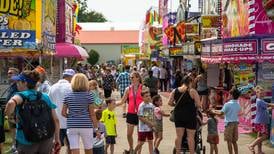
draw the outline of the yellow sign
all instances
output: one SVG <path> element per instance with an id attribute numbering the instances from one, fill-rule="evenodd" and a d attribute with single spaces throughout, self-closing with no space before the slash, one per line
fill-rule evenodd
<path id="1" fill-rule="evenodd" d="M 0 50 L 3 49 L 5 50 L 10 49 L 20 48 L 21 49 L 36 49 L 36 4 L 38 0 L 0 0 Z"/>
<path id="2" fill-rule="evenodd" d="M 140 53 L 140 49 L 138 45 L 130 44 L 124 44 L 126 45 L 122 45 L 122 49 L 121 53 L 124 54 L 139 54 Z"/>
<path id="3" fill-rule="evenodd" d="M 169 48 L 169 55 L 170 57 L 175 56 L 183 56 L 184 55 L 184 51 L 182 47 L 171 47 L 173 48 Z"/>
<path id="4" fill-rule="evenodd" d="M 219 28 L 220 26 L 220 17 L 217 15 L 212 15 L 208 16 L 202 16 L 202 24 L 203 28 Z"/>

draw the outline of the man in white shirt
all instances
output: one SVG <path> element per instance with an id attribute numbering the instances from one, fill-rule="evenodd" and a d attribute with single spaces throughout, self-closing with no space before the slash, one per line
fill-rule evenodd
<path id="1" fill-rule="evenodd" d="M 151 69 L 153 72 L 153 76 L 158 79 L 159 79 L 160 71 L 159 67 L 158 67 L 155 63 Z"/>
<path id="2" fill-rule="evenodd" d="M 167 91 L 167 78 L 168 76 L 167 71 L 164 66 L 161 66 L 159 70 L 160 70 L 159 73 L 160 71 L 159 75 L 160 73 L 159 77 L 160 81 L 160 90 L 163 92 Z"/>
<path id="3" fill-rule="evenodd" d="M 75 73 L 75 71 L 71 69 L 65 69 L 63 73 L 63 79 L 61 79 L 50 88 L 49 92 L 49 96 L 52 101 L 53 102 L 57 105 L 56 112 L 60 122 L 60 137 L 61 145 L 64 146 L 64 141 L 66 141 L 66 145 L 68 146 L 67 150 L 70 151 L 68 138 L 67 137 L 66 128 L 67 130 L 67 124 L 66 118 L 64 118 L 61 114 L 62 109 L 63 105 L 63 100 L 66 94 L 67 94 L 73 91 L 72 90 L 70 82 Z"/>

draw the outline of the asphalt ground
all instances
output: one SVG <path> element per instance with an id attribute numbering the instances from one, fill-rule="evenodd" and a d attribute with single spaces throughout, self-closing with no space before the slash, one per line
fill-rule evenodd
<path id="1" fill-rule="evenodd" d="M 126 134 L 127 130 L 126 119 L 122 117 L 122 107 L 118 107 L 115 109 L 118 123 L 117 124 L 117 131 L 118 135 L 116 139 L 115 152 L 115 154 L 122 154 L 125 149 L 128 149 L 127 139 Z M 174 147 L 175 132 L 175 128 L 173 123 L 168 120 L 168 117 L 164 117 L 163 139 L 160 145 L 159 149 L 161 154 L 172 154 L 172 151 Z M 248 150 L 247 145 L 252 142 L 255 138 L 254 138 L 249 134 L 240 134 L 239 137 L 238 145 L 239 149 L 239 154 L 250 154 L 252 153 Z M 220 154 L 228 154 L 227 146 L 226 143 L 223 138 L 223 133 L 218 134 L 220 138 L 220 142 L 218 145 L 218 149 Z M 207 133 L 207 126 L 203 126 L 202 129 L 202 141 L 206 148 L 206 154 L 209 154 L 209 145 L 206 141 Z M 274 154 L 274 148 L 271 148 L 268 142 L 266 140 L 263 144 L 263 150 L 265 154 Z M 172 108 L 167 105 L 167 98 L 168 94 L 166 93 L 162 93 L 163 105 L 163 109 L 165 112 L 169 112 Z M 142 149 L 142 153 L 144 154 L 148 154 L 148 147 L 147 143 L 145 143 Z M 137 141 L 137 128 L 135 128 L 134 133 L 134 146 L 136 145 Z M 120 95 L 117 91 L 112 95 L 115 99 L 119 100 L 120 99 Z M 62 154 L 65 154 L 65 147 L 63 147 L 61 151 Z M 81 143 L 81 153 L 84 154 L 83 146 Z"/>

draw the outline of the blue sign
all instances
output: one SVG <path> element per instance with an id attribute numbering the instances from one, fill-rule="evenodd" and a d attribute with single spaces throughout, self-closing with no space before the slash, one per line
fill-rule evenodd
<path id="1" fill-rule="evenodd" d="M 36 47 L 36 43 L 35 38 L 36 40 L 35 31 L 25 30 L 0 30 L 0 49 L 5 49 L 20 48 L 35 49 Z"/>

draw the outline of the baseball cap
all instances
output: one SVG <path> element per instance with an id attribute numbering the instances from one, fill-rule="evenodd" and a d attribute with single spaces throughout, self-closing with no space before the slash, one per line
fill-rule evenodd
<path id="1" fill-rule="evenodd" d="M 63 76 L 74 76 L 75 75 L 75 71 L 72 69 L 65 69 L 63 73 Z"/>
<path id="2" fill-rule="evenodd" d="M 13 75 L 11 79 L 14 81 L 21 81 L 33 84 L 35 84 L 37 83 L 23 74 L 21 72 L 21 74 L 14 76 Z"/>

